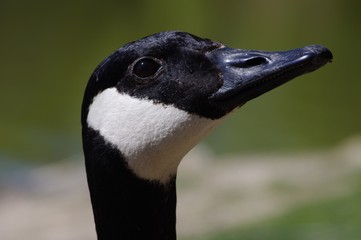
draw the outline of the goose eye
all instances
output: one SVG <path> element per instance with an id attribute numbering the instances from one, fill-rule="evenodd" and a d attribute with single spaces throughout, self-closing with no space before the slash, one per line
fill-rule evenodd
<path id="1" fill-rule="evenodd" d="M 135 75 L 140 78 L 146 78 L 154 76 L 159 70 L 161 67 L 160 61 L 149 57 L 143 57 L 145 58 L 138 59 L 133 65 L 132 71 L 134 75 Z"/>

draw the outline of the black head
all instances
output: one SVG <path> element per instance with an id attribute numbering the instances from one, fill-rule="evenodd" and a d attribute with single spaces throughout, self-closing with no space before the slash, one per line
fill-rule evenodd
<path id="1" fill-rule="evenodd" d="M 208 98 L 222 86 L 222 81 L 220 78 L 219 71 L 207 56 L 207 53 L 222 47 L 222 44 L 206 39 L 202 39 L 190 34 L 181 32 L 162 32 L 128 44 L 119 49 L 103 61 L 94 72 L 90 79 L 85 93 L 83 113 L 82 116 L 84 125 L 84 119 L 87 113 L 87 108 L 96 94 L 107 88 L 115 86 L 118 91 L 141 99 L 144 98 L 150 99 L 157 103 L 166 104 L 171 104 L 180 109 L 203 116 L 211 118 L 221 117 L 224 113 L 214 108 Z"/>
<path id="2" fill-rule="evenodd" d="M 195 145 L 215 126 L 223 116 L 252 99 L 302 74 L 316 70 L 332 59 L 331 51 L 321 46 L 315 45 L 283 52 L 272 52 L 236 49 L 229 48 L 220 43 L 197 37 L 188 33 L 171 31 L 155 34 L 125 45 L 112 54 L 99 65 L 90 78 L 84 96 L 82 111 L 83 139 L 87 137 L 88 129 L 98 131 L 101 137 L 118 149 L 134 172 L 143 178 L 156 179 L 166 179 L 175 172 L 179 162 L 186 153 Z"/>
<path id="3" fill-rule="evenodd" d="M 85 120 L 89 106 L 92 100 L 98 93 L 107 88 L 116 87 L 118 91 L 134 97 L 152 99 L 155 103 L 170 104 L 190 113 L 194 113 L 200 116 L 212 119 L 220 118 L 238 106 L 240 106 L 249 100 L 270 90 L 297 76 L 314 70 L 322 66 L 332 59 L 332 55 L 329 50 L 317 45 L 310 46 L 285 52 L 275 52 L 251 51 L 227 48 L 220 43 L 200 38 L 188 33 L 171 31 L 155 34 L 125 45 L 112 54 L 99 65 L 92 75 L 88 83 L 84 98 L 82 116 L 82 123 L 85 124 Z"/>

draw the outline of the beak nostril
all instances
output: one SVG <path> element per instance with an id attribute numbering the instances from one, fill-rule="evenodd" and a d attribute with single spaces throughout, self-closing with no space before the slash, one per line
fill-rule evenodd
<path id="1" fill-rule="evenodd" d="M 251 67 L 261 65 L 267 63 L 267 59 L 262 57 L 255 57 L 245 60 L 245 65 L 249 67 Z"/>
<path id="2" fill-rule="evenodd" d="M 237 58 L 231 59 L 228 63 L 232 66 L 238 68 L 249 68 L 261 65 L 266 64 L 268 61 L 266 57 L 256 56 L 248 56 L 244 58 Z"/>

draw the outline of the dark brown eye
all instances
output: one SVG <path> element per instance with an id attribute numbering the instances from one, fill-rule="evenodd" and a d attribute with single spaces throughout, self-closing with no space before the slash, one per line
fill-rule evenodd
<path id="1" fill-rule="evenodd" d="M 160 62 L 152 58 L 148 57 L 145 57 L 138 60 L 134 63 L 132 71 L 134 75 L 135 75 L 140 78 L 146 78 L 154 76 L 159 70 L 161 67 Z"/>

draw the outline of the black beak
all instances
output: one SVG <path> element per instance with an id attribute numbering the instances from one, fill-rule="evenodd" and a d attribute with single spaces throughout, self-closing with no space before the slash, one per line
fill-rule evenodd
<path id="1" fill-rule="evenodd" d="M 226 108 L 231 109 L 242 105 L 248 101 L 261 95 L 275 88 L 300 75 L 316 70 L 332 60 L 332 53 L 325 47 L 318 45 L 313 45 L 288 51 L 278 52 L 254 51 L 227 48 L 227 47 L 217 49 L 209 53 L 208 57 L 216 66 L 220 72 L 220 76 L 223 81 L 222 86 L 209 99 Z"/>

